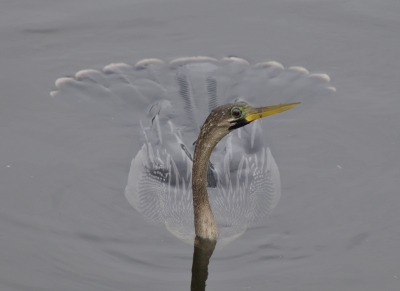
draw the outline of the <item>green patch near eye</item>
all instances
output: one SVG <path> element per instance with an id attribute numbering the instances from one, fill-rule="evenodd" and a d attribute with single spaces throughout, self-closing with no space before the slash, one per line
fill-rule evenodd
<path id="1" fill-rule="evenodd" d="M 241 117 L 242 117 L 243 112 L 239 107 L 236 107 L 232 108 L 231 112 L 231 116 L 236 119 L 240 118 Z"/>

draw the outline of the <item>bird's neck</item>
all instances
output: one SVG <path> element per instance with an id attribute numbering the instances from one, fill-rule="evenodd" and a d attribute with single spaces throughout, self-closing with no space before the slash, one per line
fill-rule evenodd
<path id="1" fill-rule="evenodd" d="M 203 238 L 215 240 L 219 234 L 217 226 L 209 202 L 207 190 L 207 174 L 210 157 L 213 150 L 222 137 L 216 136 L 211 132 L 206 132 L 204 125 L 197 141 L 194 154 L 192 174 L 192 187 L 193 197 L 194 217 L 195 231 L 196 235 Z"/>

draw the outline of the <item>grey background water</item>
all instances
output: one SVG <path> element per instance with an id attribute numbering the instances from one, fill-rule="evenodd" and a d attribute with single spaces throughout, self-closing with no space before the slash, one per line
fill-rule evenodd
<path id="1" fill-rule="evenodd" d="M 272 151 L 281 171 L 282 199 L 265 225 L 247 231 L 243 236 L 212 256 L 207 290 L 400 290 L 400 197 L 398 187 L 400 172 L 400 103 L 399 99 L 400 37 L 400 1 L 189 1 L 1 1 L 0 9 L 0 290 L 189 290 L 192 247 L 179 241 L 164 229 L 150 225 L 128 204 L 123 193 L 132 156 L 130 128 L 113 124 L 93 114 L 60 104 L 50 96 L 56 79 L 88 68 L 99 69 L 112 62 L 135 63 L 144 58 L 155 57 L 167 60 L 183 56 L 206 55 L 218 58 L 231 55 L 242 57 L 253 63 L 266 60 L 276 60 L 287 66 L 305 66 L 310 72 L 328 72 L 337 91 L 332 97 L 291 118 L 287 118 L 269 130 L 273 142 Z"/>

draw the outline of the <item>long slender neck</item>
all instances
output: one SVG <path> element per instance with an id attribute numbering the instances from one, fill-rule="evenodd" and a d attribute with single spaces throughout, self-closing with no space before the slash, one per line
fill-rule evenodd
<path id="1" fill-rule="evenodd" d="M 210 130 L 211 126 L 207 126 L 207 121 L 203 126 L 198 138 L 195 149 L 194 154 L 192 173 L 192 184 L 193 198 L 194 218 L 195 232 L 197 236 L 204 238 L 215 240 L 219 234 L 217 226 L 209 202 L 207 190 L 207 173 L 210 157 L 213 150 L 216 145 L 227 133 L 219 132 L 216 130 Z"/>

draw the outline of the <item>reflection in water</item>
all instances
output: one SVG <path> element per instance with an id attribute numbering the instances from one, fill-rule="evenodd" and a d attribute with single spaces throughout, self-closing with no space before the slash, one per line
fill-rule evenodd
<path id="1" fill-rule="evenodd" d="M 74 78 L 60 78 L 55 82 L 59 90 L 50 94 L 55 97 L 79 107 L 94 111 L 103 117 L 132 128 L 135 146 L 125 194 L 130 204 L 149 221 L 165 225 L 169 231 L 179 238 L 192 243 L 195 236 L 191 184 L 194 147 L 201 126 L 211 110 L 221 105 L 238 101 L 244 101 L 254 106 L 261 106 L 293 102 L 312 103 L 334 89 L 328 86 L 329 78 L 326 74 L 310 74 L 306 69 L 299 67 L 284 68 L 281 64 L 274 62 L 259 63 L 253 66 L 243 59 L 235 58 L 225 58 L 220 61 L 205 57 L 176 59 L 168 63 L 155 59 L 142 60 L 134 66 L 123 64 L 111 64 L 101 71 L 85 70 L 76 73 Z M 243 234 L 247 228 L 265 219 L 278 202 L 281 194 L 279 170 L 268 147 L 262 121 L 256 121 L 249 125 L 233 131 L 218 144 L 212 153 L 207 173 L 208 191 L 211 207 L 220 232 L 218 246 L 223 245 Z"/>
<path id="2" fill-rule="evenodd" d="M 192 270 L 191 291 L 204 291 L 206 286 L 206 282 L 208 277 L 208 268 L 209 262 L 215 248 L 216 244 L 216 240 L 210 240 L 201 238 L 196 236 L 194 243 L 194 248 L 193 259 Z"/>

